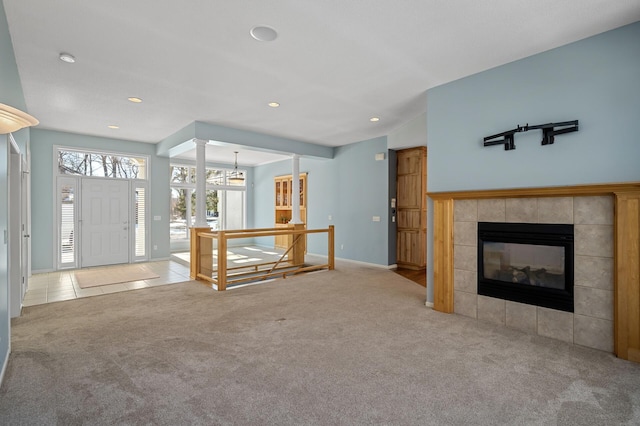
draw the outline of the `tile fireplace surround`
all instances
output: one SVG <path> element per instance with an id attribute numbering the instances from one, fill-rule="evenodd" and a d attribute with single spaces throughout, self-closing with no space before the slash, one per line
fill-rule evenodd
<path id="1" fill-rule="evenodd" d="M 613 352 L 614 341 L 613 322 L 613 196 L 596 196 L 590 197 L 519 198 L 473 200 L 458 200 L 454 202 L 454 312 L 463 315 L 503 325 L 523 331 L 606 351 Z M 574 224 L 575 265 L 574 294 L 574 313 L 566 312 L 484 296 L 477 294 L 477 226 L 478 221 L 487 222 Z"/>
<path id="2" fill-rule="evenodd" d="M 433 201 L 433 267 L 434 309 L 441 312 L 458 314 L 583 346 L 614 353 L 621 358 L 640 363 L 640 182 L 535 188 L 527 188 L 427 193 Z M 538 223 L 561 223 L 574 225 L 574 309 L 573 313 L 513 302 L 477 294 L 477 222 Z"/>

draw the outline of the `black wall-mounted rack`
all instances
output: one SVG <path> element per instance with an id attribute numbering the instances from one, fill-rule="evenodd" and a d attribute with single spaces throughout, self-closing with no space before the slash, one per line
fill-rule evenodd
<path id="1" fill-rule="evenodd" d="M 528 123 L 522 127 L 518 125 L 515 129 L 510 130 L 493 135 L 484 138 L 484 146 L 503 145 L 505 150 L 511 150 L 515 149 L 515 144 L 514 137 L 515 133 L 525 132 L 531 130 L 542 129 L 543 133 L 542 145 L 549 145 L 554 143 L 555 136 L 562 134 L 579 131 L 578 120 L 570 121 L 529 126 Z"/>

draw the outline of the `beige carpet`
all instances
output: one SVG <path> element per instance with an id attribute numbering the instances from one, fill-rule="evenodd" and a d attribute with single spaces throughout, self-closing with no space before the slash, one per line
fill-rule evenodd
<path id="1" fill-rule="evenodd" d="M 188 282 L 28 307 L 11 324 L 11 353 L 0 392 L 0 425 L 343 425 L 523 425 L 640 425 L 640 365 L 618 359 L 612 355 L 457 315 L 440 313 L 424 307 L 425 289 L 391 271 L 337 262 L 337 270 L 299 275 L 258 285 L 217 292 L 198 282 Z"/>
<path id="2" fill-rule="evenodd" d="M 121 266 L 105 268 L 95 268 L 78 271 L 74 273 L 76 281 L 81 288 L 86 288 L 105 285 L 120 283 L 158 278 L 158 275 L 143 265 L 121 265 Z"/>

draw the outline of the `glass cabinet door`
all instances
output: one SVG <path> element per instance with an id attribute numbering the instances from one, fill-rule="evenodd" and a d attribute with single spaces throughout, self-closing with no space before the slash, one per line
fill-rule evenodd
<path id="1" fill-rule="evenodd" d="M 276 206 L 281 206 L 282 204 L 281 185 L 281 181 L 276 181 L 275 184 Z"/>
<path id="2" fill-rule="evenodd" d="M 289 206 L 289 190 L 288 186 L 289 181 L 283 180 L 282 185 L 283 185 L 282 204 L 282 205 L 286 207 Z"/>

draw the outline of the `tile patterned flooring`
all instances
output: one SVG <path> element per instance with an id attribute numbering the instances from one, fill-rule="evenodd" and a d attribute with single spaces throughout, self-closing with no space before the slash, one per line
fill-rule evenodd
<path id="1" fill-rule="evenodd" d="M 107 285 L 83 289 L 79 287 L 75 275 L 75 270 L 69 270 L 38 274 L 34 274 L 29 280 L 28 290 L 23 301 L 24 307 L 111 293 L 182 282 L 190 280 L 189 257 L 189 252 L 171 253 L 171 260 L 142 263 L 161 277 L 159 278 Z M 281 258 L 283 250 L 257 246 L 239 246 L 230 248 L 227 252 L 228 267 L 249 267 L 257 263 L 274 262 Z M 327 260 L 306 254 L 305 260 L 311 264 L 324 264 Z M 110 269 L 117 268 L 122 265 L 112 265 L 90 268 L 94 270 L 104 270 L 107 274 Z M 214 260 L 218 258 L 214 250 Z"/>
<path id="2" fill-rule="evenodd" d="M 29 280 L 28 289 L 23 302 L 23 306 L 31 306 L 53 302 L 60 301 L 143 288 L 189 281 L 189 267 L 177 262 L 169 260 L 143 263 L 150 269 L 160 276 L 159 278 L 114 284 L 83 289 L 78 286 L 75 276 L 75 270 L 68 270 L 37 274 L 32 275 Z M 118 268 L 119 265 L 92 268 L 108 271 L 113 268 Z"/>

